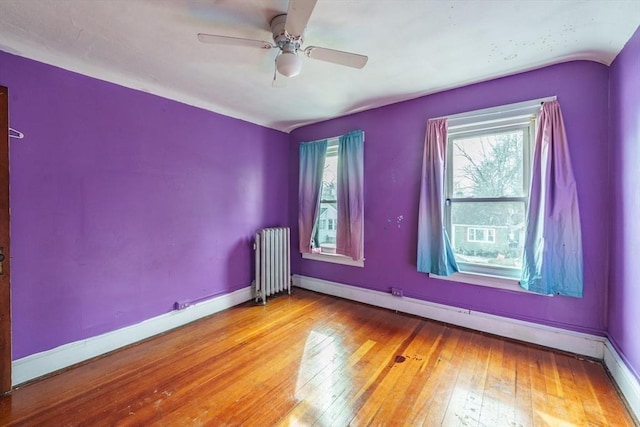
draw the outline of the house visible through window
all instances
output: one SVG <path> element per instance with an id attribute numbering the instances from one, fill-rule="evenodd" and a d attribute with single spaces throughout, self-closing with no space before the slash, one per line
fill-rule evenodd
<path id="1" fill-rule="evenodd" d="M 485 228 L 471 227 L 469 226 L 456 224 L 455 227 L 465 227 L 467 230 L 467 242 L 482 242 L 495 243 L 495 228 Z M 456 234 L 457 230 L 453 233 Z"/>
<path id="2" fill-rule="evenodd" d="M 364 131 L 354 130 L 334 138 L 300 143 L 299 211 L 298 215 L 300 252 L 303 258 L 352 266 L 364 267 Z"/>
<path id="3" fill-rule="evenodd" d="M 338 152 L 338 139 L 335 138 L 328 141 L 328 145 L 323 174 L 318 223 L 314 237 L 315 246 L 317 251 L 323 253 L 335 254 L 336 248 L 337 214 L 337 174 Z"/>
<path id="4" fill-rule="evenodd" d="M 459 126 L 449 126 L 446 184 L 445 223 L 455 257 L 461 272 L 479 273 L 518 279 L 521 273 L 526 214 L 529 196 L 531 144 L 533 137 L 535 115 L 528 115 L 484 122 L 469 123 Z"/>

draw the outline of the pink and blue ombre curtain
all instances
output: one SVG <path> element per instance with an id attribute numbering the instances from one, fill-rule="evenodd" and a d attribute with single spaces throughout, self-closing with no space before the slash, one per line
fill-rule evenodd
<path id="1" fill-rule="evenodd" d="M 312 240 L 317 222 L 318 213 L 319 209 L 321 188 L 327 148 L 327 140 L 317 141 L 301 143 L 299 149 L 299 159 L 300 163 L 299 174 L 299 207 L 298 211 L 299 243 L 301 253 L 312 253 Z"/>
<path id="2" fill-rule="evenodd" d="M 430 119 L 427 123 L 423 160 L 418 223 L 418 238 L 417 267 L 418 271 L 444 276 L 448 276 L 455 272 L 459 271 L 444 223 L 444 194 L 447 136 L 447 119 Z"/>
<path id="3" fill-rule="evenodd" d="M 522 287 L 533 292 L 550 295 L 565 295 L 575 297 L 583 297 L 583 260 L 580 223 L 576 185 L 572 169 L 560 105 L 556 100 L 543 104 L 539 118 L 535 145 L 529 208 L 528 210 L 521 282 Z"/>
<path id="4" fill-rule="evenodd" d="M 350 132 L 339 137 L 338 150 L 337 199 L 337 220 L 336 253 L 350 257 L 355 260 L 363 260 L 364 206 L 363 180 L 364 176 L 363 166 L 364 150 L 364 132 L 359 130 Z"/>

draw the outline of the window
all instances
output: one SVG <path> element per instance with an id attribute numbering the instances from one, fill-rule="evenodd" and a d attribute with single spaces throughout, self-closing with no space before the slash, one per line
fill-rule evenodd
<path id="1" fill-rule="evenodd" d="M 531 149 L 535 126 L 535 115 L 528 114 L 498 120 L 469 122 L 456 126 L 449 123 L 447 154 L 445 223 L 455 258 L 461 272 L 483 274 L 508 278 L 519 278 L 521 273 L 526 214 L 529 196 Z"/>
<path id="2" fill-rule="evenodd" d="M 364 131 L 354 130 L 338 137 L 322 140 L 300 143 L 299 211 L 298 215 L 300 252 L 304 258 L 362 267 L 364 266 L 364 193 L 363 189 L 364 175 Z"/>
<path id="3" fill-rule="evenodd" d="M 486 228 L 470 227 L 466 226 L 467 228 L 467 242 L 480 242 L 495 243 L 495 228 Z M 460 227 L 457 224 L 456 227 Z"/>
<path id="4" fill-rule="evenodd" d="M 317 252 L 329 254 L 335 254 L 336 244 L 337 210 L 337 173 L 338 151 L 338 139 L 335 138 L 328 141 L 328 145 L 323 174 L 320 200 L 319 219 L 319 225 L 314 236 L 314 245 Z"/>

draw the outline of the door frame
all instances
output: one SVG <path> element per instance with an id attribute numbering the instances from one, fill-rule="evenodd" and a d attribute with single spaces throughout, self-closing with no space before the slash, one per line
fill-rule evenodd
<path id="1" fill-rule="evenodd" d="M 2 274 L 0 274 L 0 394 L 4 394 L 12 390 L 12 375 L 11 371 L 12 363 L 11 336 L 10 257 L 9 234 L 10 230 L 9 219 L 10 212 L 9 205 L 9 132 L 8 109 L 8 88 L 0 85 L 0 245 L 3 249 L 4 260 L 1 264 Z"/>

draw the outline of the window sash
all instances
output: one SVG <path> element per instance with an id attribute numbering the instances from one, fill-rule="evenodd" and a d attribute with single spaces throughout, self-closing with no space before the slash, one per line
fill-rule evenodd
<path id="1" fill-rule="evenodd" d="M 462 261 L 457 261 L 461 273 L 473 274 L 477 274 L 518 280 L 520 277 L 520 268 L 491 265 L 472 264 Z"/>
<path id="2" fill-rule="evenodd" d="M 507 126 L 494 126 L 487 128 L 486 122 L 483 127 L 472 132 L 458 133 L 448 134 L 447 151 L 446 185 L 445 185 L 447 200 L 473 199 L 478 202 L 481 198 L 453 198 L 453 144 L 455 140 L 462 139 L 467 139 L 475 137 L 479 137 L 501 133 L 506 133 L 521 130 L 523 131 L 523 154 L 522 158 L 523 164 L 523 194 L 528 200 L 531 175 L 532 160 L 531 156 L 532 150 L 531 143 L 534 139 L 535 125 L 535 116 L 528 116 L 528 120 L 515 125 L 511 124 Z M 503 198 L 508 198 L 503 196 L 499 196 L 492 199 Z"/>
<path id="3" fill-rule="evenodd" d="M 458 203 L 498 203 L 519 202 L 524 204 L 524 212 L 528 212 L 529 195 L 531 176 L 531 170 L 532 142 L 534 138 L 536 116 L 528 115 L 515 117 L 498 121 L 467 124 L 453 128 L 448 137 L 447 148 L 447 163 L 445 189 L 446 194 L 444 210 L 445 220 L 445 227 L 451 237 L 453 230 L 452 221 L 452 205 Z M 453 145 L 456 140 L 490 135 L 505 132 L 523 130 L 523 140 L 521 161 L 523 162 L 523 196 L 471 197 L 453 197 Z M 461 272 L 481 274 L 510 278 L 519 278 L 521 269 L 503 266 L 474 264 L 462 261 L 456 256 L 456 260 Z M 478 243 L 495 243 L 495 233 L 492 241 L 478 241 Z M 474 228 L 488 228 L 481 225 Z"/>
<path id="4" fill-rule="evenodd" d="M 326 156 L 327 159 L 331 157 L 338 157 L 338 147 L 339 139 L 336 137 L 328 140 Z M 332 247 L 324 245 L 320 242 L 316 242 L 316 248 L 319 249 L 321 254 L 335 254 L 335 241 Z M 335 233 L 336 231 L 337 220 L 329 218 L 325 220 L 325 226 L 324 230 Z M 323 198 L 321 193 L 320 208 L 324 205 L 331 205 L 335 208 L 337 208 L 337 198 Z M 318 225 L 318 231 L 315 236 L 319 238 L 319 223 Z M 323 175 L 323 187 L 325 181 Z"/>
<path id="5" fill-rule="evenodd" d="M 485 227 L 480 226 L 476 227 L 467 227 L 467 241 L 471 242 L 486 243 L 495 243 L 495 229 L 490 227 Z"/>
<path id="6" fill-rule="evenodd" d="M 527 196 L 509 197 L 463 197 L 465 198 L 460 197 L 454 198 L 456 197 L 447 198 L 446 201 L 447 204 L 453 203 L 482 202 L 489 202 L 493 203 L 504 202 L 523 202 L 527 203 L 529 198 L 527 193 Z"/>

